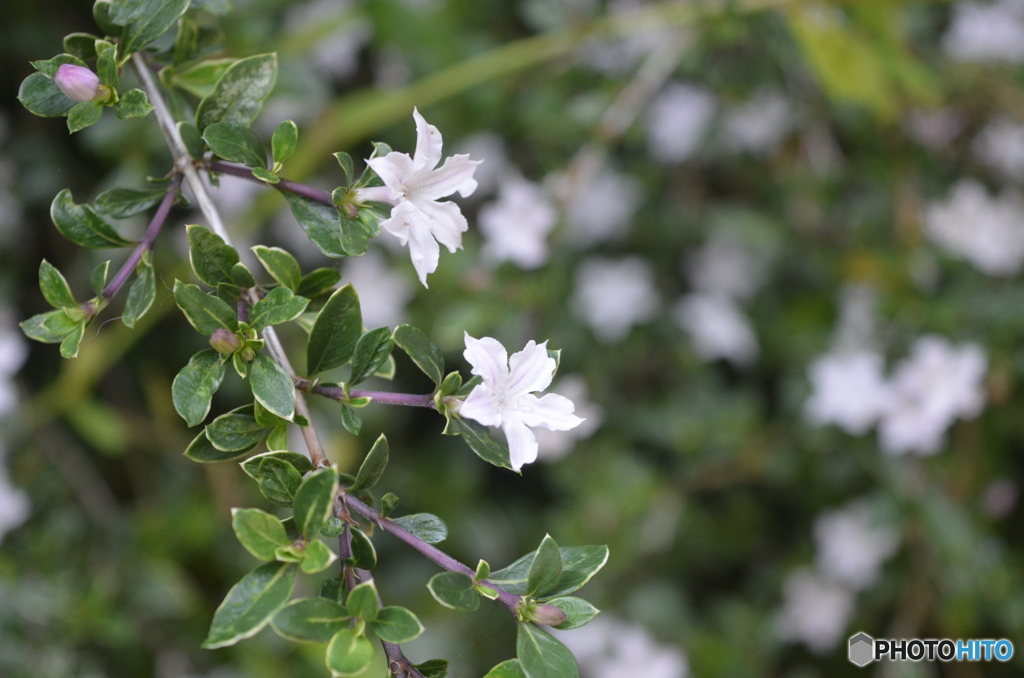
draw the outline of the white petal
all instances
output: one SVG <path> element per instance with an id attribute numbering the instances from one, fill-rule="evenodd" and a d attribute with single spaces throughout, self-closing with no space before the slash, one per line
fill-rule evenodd
<path id="1" fill-rule="evenodd" d="M 427 172 L 419 172 L 416 176 L 415 182 L 409 185 L 410 190 L 417 198 L 429 200 L 436 200 L 450 195 L 457 192 L 463 197 L 467 197 L 473 193 L 479 183 L 472 177 L 481 161 L 470 160 L 468 155 L 455 155 L 446 159 L 444 164 L 440 168 Z"/>
<path id="2" fill-rule="evenodd" d="M 366 162 L 396 196 L 405 194 L 407 182 L 415 175 L 414 161 L 406 153 L 392 152 L 382 157 L 368 159 Z"/>
<path id="3" fill-rule="evenodd" d="M 575 404 L 566 397 L 556 394 L 547 394 L 540 398 L 532 395 L 521 396 L 516 402 L 516 415 L 526 426 L 543 428 L 554 431 L 564 431 L 572 429 L 581 424 L 584 420 L 574 414 Z"/>
<path id="4" fill-rule="evenodd" d="M 503 424 L 502 428 L 505 434 L 509 449 L 512 469 L 518 472 L 524 464 L 531 463 L 537 459 L 538 445 L 535 435 L 524 423 L 516 421 L 510 421 Z"/>
<path id="5" fill-rule="evenodd" d="M 442 152 L 442 139 L 441 135 L 436 127 L 427 123 L 421 114 L 414 108 L 414 119 L 416 123 L 417 141 L 413 164 L 417 171 L 433 169 L 440 160 Z"/>
<path id="6" fill-rule="evenodd" d="M 506 351 L 500 342 L 493 338 L 487 337 L 476 339 L 465 333 L 464 338 L 466 348 L 463 355 L 466 361 L 472 366 L 471 373 L 482 377 L 486 385 L 492 390 L 497 389 L 504 390 L 508 377 L 508 359 Z"/>
<path id="7" fill-rule="evenodd" d="M 409 227 L 409 249 L 412 262 L 421 283 L 427 288 L 426 276 L 437 269 L 440 251 L 439 245 L 432 236 L 430 228 L 431 223 L 420 210 L 411 209 L 406 212 L 409 216 L 407 220 Z M 398 207 L 412 204 L 407 202 Z M 392 211 L 393 216 L 398 209 Z"/>
<path id="8" fill-rule="evenodd" d="M 547 342 L 538 345 L 532 340 L 527 343 L 524 349 L 512 355 L 509 361 L 510 374 L 509 378 L 508 391 L 511 396 L 545 390 L 550 385 L 556 365 L 556 361 L 548 356 L 546 348 Z"/>
<path id="9" fill-rule="evenodd" d="M 455 203 L 447 202 L 417 201 L 412 202 L 429 221 L 431 233 L 437 241 L 446 246 L 449 252 L 454 252 L 462 247 L 461 234 L 468 230 L 468 224 L 460 209 Z"/>
<path id="10" fill-rule="evenodd" d="M 458 414 L 462 417 L 472 419 L 486 426 L 499 426 L 502 422 L 502 415 L 495 403 L 490 390 L 484 383 L 475 387 L 459 407 Z"/>

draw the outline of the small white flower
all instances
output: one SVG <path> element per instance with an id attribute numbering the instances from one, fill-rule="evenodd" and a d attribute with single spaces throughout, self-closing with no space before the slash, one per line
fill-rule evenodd
<path id="1" fill-rule="evenodd" d="M 464 357 L 472 367 L 471 373 L 482 377 L 482 382 L 473 389 L 459 407 L 458 412 L 460 416 L 472 419 L 486 426 L 501 427 L 507 439 L 512 469 L 518 472 L 524 464 L 536 461 L 539 446 L 531 428 L 565 431 L 578 426 L 583 420 L 574 414 L 574 405 L 569 399 L 557 394 L 547 394 L 539 398 L 535 393 L 545 390 L 551 383 L 557 362 L 547 354 L 546 343 L 538 344 L 532 340 L 520 351 L 509 357 L 501 343 L 490 337 L 474 338 L 466 333 Z"/>
<path id="2" fill-rule="evenodd" d="M 684 678 L 690 674 L 688 661 L 681 649 L 675 646 L 661 643 L 643 626 L 602 614 L 586 626 L 566 632 L 554 631 L 553 634 L 571 650 L 579 663 L 582 678 L 621 678 L 625 676 L 638 676 L 664 678 Z"/>
<path id="3" fill-rule="evenodd" d="M 1008 178 L 1017 180 L 1024 179 L 1024 125 L 1020 125 L 1007 118 L 1000 118 L 985 126 L 973 140 L 972 149 L 980 161 Z"/>
<path id="4" fill-rule="evenodd" d="M 752 99 L 728 112 L 725 117 L 723 123 L 726 144 L 731 148 L 748 151 L 756 154 L 773 152 L 780 144 L 792 128 L 794 121 L 792 108 L 788 100 L 779 92 L 771 89 L 762 89 L 755 93 Z"/>
<path id="5" fill-rule="evenodd" d="M 502 179 L 498 200 L 482 207 L 479 214 L 480 231 L 487 240 L 482 255 L 493 261 L 510 261 L 521 269 L 532 270 L 544 264 L 548 257 L 547 237 L 554 227 L 557 220 L 557 214 L 550 198 L 541 186 L 527 180 L 517 173 L 509 173 Z"/>
<path id="6" fill-rule="evenodd" d="M 749 249 L 725 237 L 718 236 L 711 239 L 701 248 L 686 258 L 684 270 L 693 288 L 702 293 L 721 294 L 736 300 L 747 300 L 758 290 L 764 278 L 764 263 L 753 257 Z"/>
<path id="7" fill-rule="evenodd" d="M 809 567 L 793 571 L 786 579 L 783 589 L 783 606 L 775 618 L 775 628 L 780 637 L 791 642 L 801 642 L 816 654 L 821 655 L 833 649 L 843 635 L 854 609 L 855 599 L 852 591 L 827 579 Z"/>
<path id="8" fill-rule="evenodd" d="M 869 586 L 877 579 L 882 564 L 894 554 L 899 544 L 899 534 L 889 526 L 878 524 L 874 517 L 870 504 L 860 501 L 841 509 L 822 514 L 814 523 L 814 533 L 817 544 L 817 564 L 820 571 L 857 591 Z"/>
<path id="9" fill-rule="evenodd" d="M 684 296 L 675 307 L 675 317 L 679 325 L 691 335 L 697 355 L 704 361 L 726 359 L 737 365 L 750 364 L 759 354 L 758 341 L 750 322 L 744 311 L 729 298 L 723 295 L 698 293 Z"/>
<path id="10" fill-rule="evenodd" d="M 1020 0 L 997 0 L 989 3 L 973 2 L 960 2 L 954 5 L 949 27 L 943 38 L 943 46 L 949 56 L 958 61 L 992 62 L 1006 61 L 1018 63 L 1024 61 L 1024 3 Z"/>
<path id="11" fill-rule="evenodd" d="M 91 101 L 97 94 L 100 84 L 100 80 L 96 73 L 85 67 L 69 64 L 61 64 L 53 80 L 58 88 L 70 99 L 77 102 L 84 102 Z"/>
<path id="12" fill-rule="evenodd" d="M 888 390 L 884 375 L 884 361 L 881 354 L 868 350 L 831 352 L 813 361 L 808 371 L 813 391 L 805 404 L 805 415 L 815 425 L 835 424 L 851 435 L 861 435 L 867 432 L 877 421 L 884 411 Z"/>
<path id="13" fill-rule="evenodd" d="M 672 83 L 651 101 L 646 117 L 646 126 L 649 151 L 656 160 L 668 164 L 682 163 L 692 155 L 702 141 L 714 115 L 716 105 L 713 96 L 703 88 L 681 83 Z"/>
<path id="14" fill-rule="evenodd" d="M 617 261 L 600 258 L 592 258 L 585 261 L 578 267 L 575 276 L 574 309 L 593 330 L 597 338 L 604 343 L 613 343 L 625 338 L 633 325 L 644 323 L 654 318 L 660 305 L 660 300 L 654 285 L 654 272 L 650 263 L 638 256 L 629 256 Z"/>
<path id="15" fill-rule="evenodd" d="M 605 167 L 581 186 L 580 177 L 570 174 L 552 175 L 548 181 L 553 191 L 565 205 L 566 231 L 567 240 L 575 247 L 584 248 L 623 236 L 628 232 L 631 221 L 643 198 L 641 185 L 635 178 L 618 172 L 610 167 Z"/>
<path id="16" fill-rule="evenodd" d="M 396 236 L 402 245 L 408 244 L 413 265 L 422 284 L 426 287 L 426 276 L 437 268 L 441 243 L 451 252 L 461 248 L 461 235 L 469 227 L 458 206 L 451 202 L 437 202 L 442 198 L 457 192 L 466 198 L 478 187 L 473 175 L 479 161 L 470 160 L 468 155 L 452 155 L 437 169 L 442 153 L 442 138 L 436 127 L 428 124 L 418 111 L 414 110 L 417 133 L 416 149 L 413 158 L 406 153 L 392 152 L 382 157 L 367 160 L 368 164 L 384 182 L 384 187 L 360 189 L 358 199 L 387 202 L 393 205 L 390 217 L 381 222 L 381 227 Z"/>

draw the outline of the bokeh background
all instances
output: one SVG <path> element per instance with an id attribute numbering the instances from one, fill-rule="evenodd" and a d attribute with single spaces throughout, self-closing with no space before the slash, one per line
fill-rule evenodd
<path id="1" fill-rule="evenodd" d="M 541 459 L 516 476 L 481 463 L 432 413 L 371 405 L 361 437 L 344 432 L 335 403 L 317 401 L 314 417 L 334 462 L 351 470 L 382 430 L 391 442 L 392 462 L 380 489 L 400 495 L 404 512 L 436 512 L 451 528 L 444 548 L 464 561 L 504 566 L 551 534 L 562 545 L 609 544 L 611 561 L 582 594 L 604 612 L 589 626 L 561 637 L 575 650 L 585 678 L 761 676 L 1011 676 L 1024 668 L 1024 592 L 1022 532 L 1024 317 L 1024 1 L 882 2 L 563 0 L 234 0 L 232 13 L 203 21 L 224 31 L 226 56 L 279 52 L 280 78 L 256 127 L 266 138 L 283 118 L 299 123 L 301 145 L 285 176 L 329 189 L 342 181 L 331 151 L 366 158 L 375 139 L 412 151 L 414 105 L 441 131 L 447 150 L 482 159 L 479 191 L 460 203 L 471 224 L 460 253 L 444 254 L 427 290 L 418 285 L 406 252 L 384 233 L 362 259 L 328 263 L 309 245 L 279 196 L 226 177 L 216 198 L 240 244 L 280 244 L 311 266 L 336 265 L 360 293 L 367 327 L 411 322 L 433 337 L 460 368 L 463 332 L 496 337 L 514 350 L 534 338 L 564 351 L 554 390 L 572 397 L 588 423 L 575 432 L 542 437 Z M 95 30 L 87 1 L 5 2 L 0 30 L 0 657 L 2 676 L 252 677 L 325 675 L 322 646 L 295 646 L 266 631 L 232 649 L 200 650 L 212 613 L 230 586 L 255 564 L 230 532 L 230 506 L 269 507 L 235 464 L 199 466 L 180 455 L 192 436 L 170 405 L 170 380 L 204 342 L 178 314 L 168 292 L 175 278 L 189 279 L 183 225 L 203 218 L 179 208 L 157 244 L 157 304 L 133 332 L 117 321 L 118 302 L 91 327 L 76 361 L 22 338 L 16 322 L 47 309 L 35 282 L 39 259 L 52 261 L 84 295 L 90 271 L 104 259 L 64 242 L 48 218 L 49 202 L 64 187 L 83 203 L 110 186 L 138 187 L 169 170 L 169 159 L 153 119 L 103 122 L 70 138 L 63 121 L 34 118 L 14 100 L 31 61 L 57 55 L 65 33 Z M 475 677 L 514 653 L 514 624 L 497 604 L 466 615 L 442 609 L 425 591 L 435 566 L 381 534 L 378 584 L 387 601 L 413 607 L 429 630 L 406 651 L 417 662 L 441 655 L 453 660 L 450 676 Z M 858 631 L 890 638 L 1008 638 L 1019 652 L 1008 664 L 883 664 L 857 670 L 846 658 L 846 639 Z M 400 356 L 396 381 L 377 387 L 420 393 L 430 385 Z M 213 407 L 221 413 L 245 401 L 244 384 L 229 376 Z M 318 578 L 306 576 L 298 593 L 314 593 Z M 121 225 L 125 234 L 141 234 L 141 219 Z"/>

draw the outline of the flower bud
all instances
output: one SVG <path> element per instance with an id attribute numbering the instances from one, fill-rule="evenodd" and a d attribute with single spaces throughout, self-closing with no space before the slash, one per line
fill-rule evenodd
<path id="1" fill-rule="evenodd" d="M 210 345 L 221 354 L 233 354 L 239 347 L 240 343 L 236 335 L 229 330 L 221 328 L 214 331 L 209 340 Z"/>
<path id="2" fill-rule="evenodd" d="M 59 67 L 53 81 L 67 97 L 77 102 L 85 102 L 93 100 L 97 94 L 100 82 L 98 76 L 88 68 L 70 64 L 63 64 Z"/>
<path id="3" fill-rule="evenodd" d="M 241 358 L 247 362 L 251 362 L 255 357 L 255 351 L 252 347 L 248 346 L 241 352 Z"/>
<path id="4" fill-rule="evenodd" d="M 532 617 L 535 622 L 546 625 L 552 626 L 556 626 L 565 622 L 567 618 L 566 613 L 558 607 L 551 605 L 543 604 L 535 607 L 532 611 Z"/>

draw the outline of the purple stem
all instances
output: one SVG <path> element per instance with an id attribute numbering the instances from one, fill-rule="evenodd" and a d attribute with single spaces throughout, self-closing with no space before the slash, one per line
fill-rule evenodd
<path id="1" fill-rule="evenodd" d="M 392 534 L 444 569 L 450 571 L 463 573 L 475 579 L 475 571 L 432 545 L 425 542 L 420 538 L 405 528 L 382 516 L 374 509 L 349 494 L 344 497 L 345 503 L 355 511 L 372 522 L 383 530 Z M 522 601 L 522 597 L 509 593 L 485 580 L 480 583 L 497 591 L 498 595 L 497 599 L 514 614 Z"/>
<path id="2" fill-rule="evenodd" d="M 235 176 L 299 195 L 330 206 L 334 206 L 333 198 L 330 193 L 307 185 L 281 178 L 277 184 L 270 184 L 254 177 L 250 168 L 241 165 L 219 161 L 207 163 L 206 169 L 213 172 Z"/>
<path id="3" fill-rule="evenodd" d="M 433 394 L 410 394 L 376 391 L 354 390 L 349 391 L 349 398 L 356 398 L 367 397 L 372 398 L 373 402 L 383 404 L 422 407 L 436 410 Z M 341 387 L 322 385 L 318 385 L 309 389 L 312 393 L 340 401 L 346 401 L 346 397 L 344 391 Z"/>
<path id="4" fill-rule="evenodd" d="M 148 227 L 135 249 L 105 289 L 101 295 L 106 302 L 112 299 L 135 271 L 138 264 L 146 251 L 151 250 L 157 237 L 165 222 L 175 200 L 183 178 L 182 174 L 176 173 L 173 177 L 166 194 L 161 202 Z"/>

